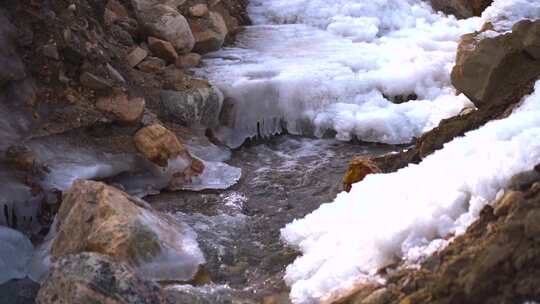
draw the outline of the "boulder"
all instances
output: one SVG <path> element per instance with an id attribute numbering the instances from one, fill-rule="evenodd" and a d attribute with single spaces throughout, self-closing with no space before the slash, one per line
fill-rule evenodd
<path id="1" fill-rule="evenodd" d="M 184 16 L 181 15 L 175 7 L 164 4 L 160 4 L 159 1 L 139 0 L 131 0 L 136 13 L 137 18 L 141 26 L 148 34 L 171 43 L 178 52 L 183 53 L 187 53 L 191 51 L 196 43 L 188 23 Z"/>
<path id="2" fill-rule="evenodd" d="M 51 248 L 52 259 L 57 260 L 67 255 L 85 252 L 93 252 L 107 255 L 134 267 L 139 271 L 145 273 L 145 277 L 150 279 L 168 281 L 189 281 L 196 275 L 200 265 L 204 263 L 204 258 L 190 230 L 166 215 L 154 211 L 144 202 L 132 197 L 117 189 L 100 182 L 77 180 L 65 194 L 57 218 L 58 222 L 57 227 L 58 231 Z"/>
<path id="3" fill-rule="evenodd" d="M 512 97 L 518 87 L 532 81 L 540 75 L 540 54 L 537 49 L 540 44 L 540 21 L 534 21 L 525 20 L 514 25 L 512 32 L 487 39 L 481 32 L 479 32 L 463 36 L 459 45 L 456 65 L 452 72 L 452 82 L 455 87 L 466 95 L 480 109 L 489 105 L 494 105 Z"/>
<path id="4" fill-rule="evenodd" d="M 154 55 L 165 60 L 169 62 L 175 62 L 178 56 L 176 51 L 171 43 L 154 37 L 148 37 L 148 45 L 150 49 Z"/>
<path id="5" fill-rule="evenodd" d="M 130 98 L 126 93 L 121 90 L 116 90 L 111 95 L 99 98 L 96 104 L 96 106 L 99 110 L 112 116 L 114 120 L 121 122 L 130 123 L 138 122 L 141 118 L 145 107 L 145 99 L 141 97 L 134 97 Z"/>
<path id="6" fill-rule="evenodd" d="M 188 151 L 180 142 L 175 134 L 159 124 L 152 124 L 154 125 L 147 126 L 141 129 L 136 133 L 134 138 L 136 147 L 146 158 L 162 167 L 166 167 L 169 163 L 169 161 L 180 157 L 190 163 L 191 163 L 191 157 Z"/>
<path id="7" fill-rule="evenodd" d="M 200 125 L 212 128 L 217 126 L 219 122 L 219 117 L 223 101 L 223 95 L 218 89 L 212 86 L 196 88 L 182 91 L 168 90 L 163 90 L 160 95 L 161 101 L 161 107 L 164 115 L 171 117 L 180 121 L 188 126 L 196 126 Z"/>
<path id="8" fill-rule="evenodd" d="M 119 262 L 108 256 L 95 253 L 82 253 L 64 257 L 54 264 L 51 272 L 42 285 L 38 293 L 36 301 L 37 304 L 72 304 L 95 303 L 126 304 L 134 303 L 143 304 L 156 304 L 167 303 L 159 285 L 149 281 L 145 281 L 139 276 L 127 265 Z"/>
<path id="9" fill-rule="evenodd" d="M 203 3 L 198 3 L 200 4 L 196 4 L 189 8 L 189 12 L 191 16 L 196 17 L 202 17 L 209 13 L 208 12 L 208 7 L 207 5 Z"/>
<path id="10" fill-rule="evenodd" d="M 381 169 L 372 161 L 368 158 L 362 157 L 357 157 L 349 162 L 349 166 L 343 180 L 343 185 L 344 191 L 348 192 L 352 189 L 352 184 L 362 181 L 366 176 L 370 174 L 381 173 Z"/>
<path id="11" fill-rule="evenodd" d="M 191 23 L 191 28 L 195 39 L 194 52 L 202 54 L 219 50 L 222 46 L 228 33 L 228 30 L 225 22 L 223 18 L 219 13 L 211 11 L 206 19 L 202 20 L 202 19 Z"/>
<path id="12" fill-rule="evenodd" d="M 485 9 L 490 6 L 493 0 L 431 0 L 432 7 L 436 10 L 444 12 L 446 14 L 451 14 L 459 18 L 469 18 L 475 16 L 480 16 Z"/>
<path id="13" fill-rule="evenodd" d="M 195 67 L 199 65 L 201 61 L 201 55 L 200 55 L 196 53 L 191 53 L 184 55 L 180 56 L 176 59 L 175 66 L 180 69 L 186 68 L 190 68 Z"/>

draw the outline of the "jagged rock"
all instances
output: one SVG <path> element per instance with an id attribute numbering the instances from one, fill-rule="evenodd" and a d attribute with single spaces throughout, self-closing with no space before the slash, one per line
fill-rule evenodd
<path id="1" fill-rule="evenodd" d="M 136 303 L 141 304 L 163 304 L 167 303 L 158 284 L 141 279 L 130 267 L 107 256 L 95 253 L 82 253 L 75 255 L 69 255 L 59 260 L 55 265 L 39 291 L 36 301 L 37 304 L 72 304 L 95 303 L 126 304 Z"/>
<path id="2" fill-rule="evenodd" d="M 51 253 L 53 259 L 55 260 L 70 254 L 75 254 L 83 252 L 95 252 L 111 256 L 117 260 L 133 266 L 139 271 L 144 272 L 147 278 L 159 280 L 169 280 L 186 281 L 192 279 L 196 274 L 204 259 L 195 241 L 185 228 L 167 215 L 155 212 L 143 201 L 136 199 L 117 189 L 100 182 L 77 180 L 65 195 L 57 216 L 58 224 L 58 233 L 52 244 Z"/>
<path id="3" fill-rule="evenodd" d="M 158 57 L 170 62 L 175 62 L 178 56 L 176 51 L 171 43 L 154 37 L 148 37 L 148 45 L 153 54 Z"/>
<path id="4" fill-rule="evenodd" d="M 161 103 L 163 114 L 179 120 L 189 126 L 202 125 L 208 127 L 216 127 L 219 122 L 219 116 L 223 102 L 223 97 L 221 92 L 216 88 L 212 86 L 181 91 L 165 90 L 161 91 Z"/>
<path id="5" fill-rule="evenodd" d="M 124 92 L 120 90 L 116 90 L 111 95 L 99 98 L 95 106 L 101 111 L 112 115 L 114 119 L 120 122 L 131 123 L 137 122 L 141 119 L 145 105 L 145 99 L 141 97 L 135 97 L 131 98 Z"/>
<path id="6" fill-rule="evenodd" d="M 196 53 L 190 53 L 185 55 L 177 57 L 175 64 L 179 69 L 186 68 L 190 68 L 195 67 L 199 65 L 201 61 L 201 55 L 200 55 Z"/>
<path id="7" fill-rule="evenodd" d="M 456 65 L 452 72 L 452 82 L 454 86 L 472 100 L 478 108 L 482 108 L 509 97 L 516 91 L 516 87 L 536 79 L 540 74 L 540 60 L 535 59 L 535 45 L 540 45 L 540 35 L 536 34 L 540 32 L 540 21 L 525 20 L 515 24 L 511 33 L 491 38 L 483 38 L 480 32 L 464 36 L 459 46 Z"/>
<path id="8" fill-rule="evenodd" d="M 157 124 L 151 125 L 141 129 L 136 133 L 134 138 L 137 149 L 151 161 L 163 167 L 167 167 L 168 161 L 178 157 L 182 157 L 191 162 L 191 158 L 187 149 L 181 144 L 176 135 L 161 125 Z"/>
<path id="9" fill-rule="evenodd" d="M 357 157 L 350 161 L 348 169 L 344 177 L 343 181 L 343 185 L 344 191 L 348 192 L 352 189 L 352 184 L 362 181 L 367 175 L 376 173 L 380 173 L 382 172 L 380 168 L 378 168 L 376 164 L 368 158 L 364 157 Z"/>
<path id="10" fill-rule="evenodd" d="M 193 50 L 198 53 L 202 54 L 219 50 L 222 46 L 228 33 L 228 30 L 225 22 L 223 18 L 219 13 L 210 11 L 207 19 L 191 23 L 192 32 L 195 38 L 195 44 Z"/>
<path id="11" fill-rule="evenodd" d="M 454 15 L 459 18 L 469 18 L 475 16 L 480 16 L 485 9 L 494 1 L 492 0 L 431 0 L 431 3 L 434 9 L 441 11 L 445 13 Z"/>
<path id="12" fill-rule="evenodd" d="M 109 91 L 113 88 L 112 87 L 111 83 L 107 80 L 103 78 L 93 74 L 89 72 L 84 72 L 80 77 L 80 81 L 82 85 L 93 90 L 98 91 L 105 92 Z"/>
<path id="13" fill-rule="evenodd" d="M 179 53 L 189 53 L 193 48 L 195 41 L 187 20 L 180 14 L 173 4 L 169 6 L 154 0 L 131 0 L 132 4 L 135 10 L 137 18 L 141 26 L 151 35 L 170 42 Z"/>
<path id="14" fill-rule="evenodd" d="M 196 4 L 188 9 L 191 16 L 196 17 L 202 17 L 208 14 L 208 7 L 207 5 L 203 3 L 198 3 L 200 4 Z"/>
<path id="15" fill-rule="evenodd" d="M 145 59 L 148 54 L 148 52 L 147 51 L 140 47 L 136 47 L 129 53 L 126 59 L 127 59 L 128 64 L 132 67 L 134 67 L 138 64 Z"/>

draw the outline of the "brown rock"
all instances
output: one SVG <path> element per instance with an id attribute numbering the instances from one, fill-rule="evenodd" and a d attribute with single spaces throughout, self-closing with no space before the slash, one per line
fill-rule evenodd
<path id="1" fill-rule="evenodd" d="M 203 3 L 198 3 L 200 4 L 196 4 L 188 9 L 191 16 L 196 17 L 201 17 L 207 14 L 208 14 L 208 7 L 207 5 Z"/>
<path id="2" fill-rule="evenodd" d="M 31 171 L 35 165 L 39 163 L 39 159 L 36 153 L 29 148 L 25 146 L 10 146 L 6 152 L 6 160 L 10 163 L 14 165 L 16 169 L 24 171 Z"/>
<path id="3" fill-rule="evenodd" d="M 147 51 L 139 47 L 137 47 L 131 51 L 126 58 L 129 65 L 129 66 L 134 67 L 142 61 L 147 57 L 148 53 Z"/>
<path id="4" fill-rule="evenodd" d="M 125 304 L 137 303 L 142 304 L 163 304 L 167 303 L 161 292 L 161 288 L 155 283 L 144 280 L 135 273 L 132 268 L 105 255 L 94 253 L 84 253 L 76 255 L 69 255 L 55 263 L 49 275 L 43 283 L 36 300 L 36 304 L 75 304 L 92 303 Z"/>
<path id="5" fill-rule="evenodd" d="M 148 45 L 153 54 L 158 57 L 170 62 L 174 62 L 178 56 L 176 51 L 171 43 L 154 37 L 148 37 Z"/>
<path id="6" fill-rule="evenodd" d="M 202 21 L 198 23 L 192 23 L 191 26 L 192 31 L 195 38 L 195 43 L 193 51 L 202 54 L 219 50 L 222 46 L 228 33 L 227 27 L 223 18 L 219 13 L 211 11 L 207 20 Z"/>
<path id="7" fill-rule="evenodd" d="M 59 60 L 60 58 L 60 57 L 57 46 L 54 44 L 48 44 L 43 46 L 43 54 L 47 57 L 52 59 Z"/>
<path id="8" fill-rule="evenodd" d="M 129 14 L 126 8 L 117 0 L 109 0 L 105 8 L 104 18 L 105 22 L 106 25 L 110 25 L 112 24 L 117 20 L 121 18 L 125 18 L 129 17 Z"/>
<path id="9" fill-rule="evenodd" d="M 141 129 L 136 133 L 134 138 L 137 149 L 151 161 L 163 167 L 167 166 L 170 159 L 173 159 L 179 156 L 190 158 L 188 150 L 181 144 L 176 135 L 161 125 L 157 124 L 151 125 Z"/>
<path id="10" fill-rule="evenodd" d="M 469 18 L 475 16 L 480 16 L 485 9 L 494 1 L 492 0 L 431 0 L 431 3 L 434 9 L 441 11 L 445 13 L 454 15 L 459 18 Z"/>
<path id="11" fill-rule="evenodd" d="M 120 90 L 117 90 L 112 94 L 108 96 L 99 98 L 95 106 L 101 111 L 112 115 L 114 119 L 120 122 L 131 123 L 138 122 L 141 118 L 144 111 L 145 105 L 145 99 L 141 97 L 137 97 L 131 98 L 124 92 Z"/>
<path id="12" fill-rule="evenodd" d="M 374 162 L 367 158 L 361 157 L 357 157 L 350 161 L 348 170 L 344 177 L 343 182 L 343 186 L 345 191 L 349 192 L 352 188 L 352 184 L 362 181 L 368 174 L 380 173 L 382 172 L 377 166 Z"/>
<path id="13" fill-rule="evenodd" d="M 144 61 L 137 65 L 138 69 L 144 72 L 151 73 L 157 73 L 161 70 L 166 66 L 166 61 L 160 58 L 154 57 L 147 57 Z"/>
<path id="14" fill-rule="evenodd" d="M 201 55 L 200 55 L 196 53 L 188 53 L 190 54 L 183 55 L 178 57 L 175 63 L 176 67 L 180 68 L 181 69 L 186 68 L 190 68 L 195 67 L 199 65 L 201 60 Z"/>
<path id="15" fill-rule="evenodd" d="M 159 280 L 177 280 L 181 281 L 193 279 L 203 261 L 202 256 L 194 257 L 192 263 L 186 263 L 181 257 L 188 259 L 192 256 L 193 248 L 186 248 L 186 242 L 183 235 L 184 228 L 171 218 L 166 215 L 154 211 L 144 202 L 132 197 L 117 189 L 100 182 L 77 180 L 64 196 L 58 215 L 58 233 L 52 244 L 51 253 L 54 260 L 70 254 L 85 252 L 95 252 L 113 257 L 118 261 L 124 262 L 147 272 L 146 277 Z M 157 265 L 163 255 L 169 265 L 166 272 L 159 272 Z M 154 268 L 145 266 L 155 264 Z"/>

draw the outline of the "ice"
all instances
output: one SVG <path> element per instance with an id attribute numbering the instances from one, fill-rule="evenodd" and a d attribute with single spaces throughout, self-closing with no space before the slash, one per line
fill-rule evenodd
<path id="1" fill-rule="evenodd" d="M 461 235 L 478 216 L 483 207 L 494 200 L 506 186 L 513 175 L 531 169 L 540 161 L 540 80 L 534 94 L 525 98 L 522 105 L 507 118 L 490 122 L 481 128 L 455 139 L 417 165 L 413 164 L 394 173 L 370 175 L 363 181 L 353 185 L 352 192 L 339 194 L 333 203 L 325 204 L 311 214 L 286 226 L 282 231 L 282 238 L 286 243 L 298 249 L 304 254 L 287 268 L 285 280 L 291 287 L 291 297 L 294 303 L 318 303 L 351 290 L 355 285 L 363 282 L 379 280 L 376 273 L 379 268 L 402 259 L 412 263 L 447 245 L 443 238 L 449 235 Z"/>
<path id="2" fill-rule="evenodd" d="M 269 137 L 287 130 L 293 134 L 315 135 L 320 137 L 335 133 L 336 139 L 347 140 L 356 137 L 362 140 L 395 144 L 406 143 L 437 125 L 440 120 L 457 114 L 464 106 L 472 106 L 465 96 L 456 97 L 450 83 L 450 72 L 455 61 L 457 42 L 461 35 L 479 29 L 483 23 L 479 17 L 461 21 L 435 13 L 422 1 L 394 1 L 388 0 L 366 1 L 355 0 L 311 1 L 261 0 L 250 3 L 251 15 L 257 25 L 248 28 L 238 36 L 237 46 L 205 56 L 205 67 L 196 72 L 210 78 L 224 93 L 231 109 L 224 118 L 224 125 L 216 131 L 216 136 L 231 147 L 239 147 L 247 137 Z M 397 96 L 416 96 L 417 100 L 395 105 L 390 99 Z"/>
<path id="3" fill-rule="evenodd" d="M 182 190 L 199 191 L 212 189 L 217 190 L 222 190 L 230 188 L 240 180 L 242 173 L 240 168 L 231 166 L 222 162 L 215 162 L 208 161 L 204 162 L 205 168 L 202 174 L 198 176 L 192 177 L 191 182 L 180 185 L 176 188 Z"/>
<path id="4" fill-rule="evenodd" d="M 12 279 L 20 279 L 27 276 L 29 265 L 33 250 L 33 246 L 29 239 L 22 233 L 6 227 L 0 226 L 0 284 L 1 284 Z"/>

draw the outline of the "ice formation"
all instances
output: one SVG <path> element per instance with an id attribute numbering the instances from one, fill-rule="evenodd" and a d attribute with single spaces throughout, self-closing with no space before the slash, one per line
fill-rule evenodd
<path id="1" fill-rule="evenodd" d="M 362 140 L 395 144 L 409 142 L 415 137 L 436 126 L 441 119 L 454 115 L 471 103 L 464 96 L 457 98 L 450 84 L 450 71 L 455 60 L 457 41 L 461 35 L 479 29 L 483 23 L 480 18 L 460 20 L 434 13 L 426 3 L 420 0 L 394 1 L 335 0 L 331 1 L 283 0 L 262 1 L 256 0 L 250 4 L 251 15 L 256 24 L 239 35 L 238 47 L 226 49 L 207 56 L 205 61 L 207 66 L 197 72 L 207 76 L 223 90 L 232 109 L 225 118 L 226 124 L 215 133 L 231 147 L 239 146 L 245 139 L 256 135 L 268 136 L 281 132 L 285 126 L 290 133 L 323 136 L 335 131 L 337 139 L 346 140 L 356 137 Z M 390 102 L 396 97 L 415 100 L 400 104 Z"/>
<path id="2" fill-rule="evenodd" d="M 366 280 L 376 280 L 375 272 L 381 267 L 400 259 L 411 261 L 427 255 L 446 244 L 442 239 L 449 234 L 461 235 L 478 216 L 484 206 L 493 201 L 514 174 L 532 169 L 540 160 L 540 82 L 538 82 L 534 94 L 525 98 L 523 104 L 507 118 L 491 122 L 483 127 L 445 145 L 443 149 L 426 158 L 418 165 L 413 164 L 394 173 L 371 175 L 360 183 L 353 185 L 351 193 L 340 193 L 333 203 L 323 205 L 317 210 L 303 219 L 295 221 L 282 230 L 282 238 L 289 244 L 301 250 L 304 254 L 287 268 L 286 281 L 292 286 L 291 297 L 294 303 L 315 303 L 348 290 L 356 284 Z"/>
<path id="3" fill-rule="evenodd" d="M 26 277 L 29 267 L 29 263 L 31 259 L 33 251 L 33 246 L 29 239 L 24 234 L 6 227 L 0 226 L 0 284 L 1 284 L 12 279 L 18 279 Z"/>

